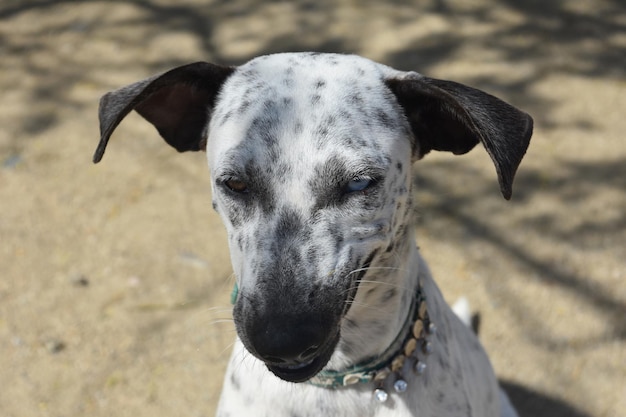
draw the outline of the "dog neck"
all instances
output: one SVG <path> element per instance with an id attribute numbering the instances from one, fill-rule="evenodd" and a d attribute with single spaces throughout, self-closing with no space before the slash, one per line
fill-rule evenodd
<path id="1" fill-rule="evenodd" d="M 360 282 L 356 298 L 344 320 L 341 339 L 333 357 L 324 371 L 310 382 L 316 385 L 334 388 L 358 382 L 369 382 L 377 376 L 381 379 L 398 370 L 403 366 L 403 357 L 410 357 L 415 349 L 429 349 L 426 336 L 435 329 L 427 315 L 424 291 L 419 278 L 420 272 L 420 257 L 414 244 L 413 236 L 409 236 L 411 244 L 405 245 L 403 251 L 397 251 L 377 263 L 373 264 Z M 398 268 L 402 259 L 408 259 L 412 262 L 402 268 Z M 422 326 L 423 331 L 413 335 L 416 321 L 418 326 Z"/>

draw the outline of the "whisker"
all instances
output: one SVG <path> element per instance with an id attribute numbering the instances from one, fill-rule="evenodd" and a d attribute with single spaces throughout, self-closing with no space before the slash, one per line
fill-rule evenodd
<path id="1" fill-rule="evenodd" d="M 381 307 L 373 306 L 369 304 L 360 302 L 357 302 L 353 300 L 351 301 L 349 300 L 344 303 L 348 305 L 353 305 L 365 308 L 366 309 L 387 315 L 389 314 L 389 310 Z"/>
<path id="2" fill-rule="evenodd" d="M 370 266 L 366 267 L 358 268 L 349 272 L 346 276 L 347 277 L 355 273 L 357 273 L 365 271 L 386 270 L 397 271 L 408 272 L 408 270 L 404 268 L 395 267 L 387 266 Z"/>
<path id="3" fill-rule="evenodd" d="M 377 285 L 391 287 L 407 291 L 413 289 L 406 287 L 406 286 L 391 282 L 380 281 L 370 280 L 361 280 L 360 283 L 371 284 L 375 284 Z"/>
<path id="4" fill-rule="evenodd" d="M 236 341 L 234 340 L 227 344 L 227 345 L 224 349 L 220 351 L 218 355 L 220 356 L 223 355 L 229 351 L 233 351 L 232 350 L 234 347 Z"/>
<path id="5" fill-rule="evenodd" d="M 221 319 L 217 319 L 212 321 L 207 324 L 210 326 L 212 326 L 223 323 L 232 323 L 235 321 L 232 319 L 225 318 Z"/>
<path id="6" fill-rule="evenodd" d="M 232 307 L 218 306 L 214 307 L 213 307 L 205 309 L 206 314 L 207 313 L 212 314 L 226 313 L 230 315 L 232 312 Z"/>

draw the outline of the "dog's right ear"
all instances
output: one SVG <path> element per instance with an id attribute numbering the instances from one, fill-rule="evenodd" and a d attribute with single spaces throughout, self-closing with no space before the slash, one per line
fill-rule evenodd
<path id="1" fill-rule="evenodd" d="M 129 85 L 104 95 L 100 101 L 99 113 L 101 138 L 93 158 L 94 163 L 99 162 L 102 158 L 111 134 L 128 113 L 135 110 L 148 121 L 153 124 L 166 142 L 180 152 L 204 150 L 206 146 L 206 131 L 217 96 L 224 82 L 236 68 L 216 65 L 204 62 L 197 62 L 172 69 L 165 73 Z"/>
<path id="2" fill-rule="evenodd" d="M 495 165 L 502 194 L 506 200 L 511 199 L 513 178 L 529 144 L 533 129 L 533 120 L 529 115 L 497 98 L 482 91 L 451 81 L 432 79 L 413 72 L 404 77 L 388 79 L 386 84 L 396 97 L 403 108 L 414 135 L 414 157 L 419 159 L 431 150 L 448 151 L 457 154 L 468 153 L 477 143 L 482 143 Z"/>

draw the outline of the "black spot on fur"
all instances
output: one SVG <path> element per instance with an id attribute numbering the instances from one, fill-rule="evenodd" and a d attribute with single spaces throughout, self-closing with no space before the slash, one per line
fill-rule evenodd
<path id="1" fill-rule="evenodd" d="M 228 210 L 228 219 L 232 226 L 236 227 L 240 225 L 242 223 L 243 219 L 247 218 L 249 216 L 244 215 L 242 210 L 238 209 Z"/>
<path id="2" fill-rule="evenodd" d="M 364 103 L 364 100 L 360 93 L 354 93 L 350 95 L 349 99 L 349 103 L 357 107 L 362 107 Z"/>
<path id="3" fill-rule="evenodd" d="M 355 330 L 359 329 L 360 326 L 359 325 L 358 321 L 352 320 L 348 318 L 344 318 L 345 323 L 348 328 Z"/>
<path id="4" fill-rule="evenodd" d="M 303 124 L 301 120 L 297 120 L 294 125 L 294 126 L 293 130 L 295 135 L 299 135 L 303 133 Z"/>
<path id="5" fill-rule="evenodd" d="M 241 387 L 240 384 L 240 383 L 235 373 L 232 373 L 230 377 L 230 381 L 232 385 L 233 388 L 237 391 L 239 391 Z"/>
<path id="6" fill-rule="evenodd" d="M 348 111 L 344 109 L 342 109 L 337 113 L 337 117 L 342 120 L 347 121 L 352 120 L 352 114 Z"/>
<path id="7" fill-rule="evenodd" d="M 321 95 L 317 94 L 313 94 L 310 98 L 310 102 L 311 106 L 315 106 L 320 103 L 321 99 Z"/>
<path id="8" fill-rule="evenodd" d="M 319 141 L 323 141 L 327 137 L 329 133 L 329 129 L 327 125 L 321 125 L 317 127 L 315 134 L 318 140 Z M 318 144 L 318 148 L 322 148 L 322 144 Z"/>
<path id="9" fill-rule="evenodd" d="M 349 149 L 355 150 L 358 148 L 357 147 L 352 137 L 348 136 L 345 136 L 338 139 L 342 147 Z"/>
<path id="10" fill-rule="evenodd" d="M 358 146 L 362 148 L 366 148 L 368 147 L 368 143 L 362 138 L 359 138 L 355 140 Z"/>
<path id="11" fill-rule="evenodd" d="M 322 79 L 320 79 L 316 81 L 315 85 L 315 89 L 318 90 L 323 89 L 326 85 L 326 81 Z"/>
<path id="12" fill-rule="evenodd" d="M 322 123 L 325 126 L 329 128 L 333 128 L 336 126 L 337 122 L 337 117 L 334 115 L 332 114 L 325 117 Z"/>
<path id="13" fill-rule="evenodd" d="M 383 303 L 387 303 L 388 302 L 396 296 L 397 292 L 398 291 L 394 288 L 391 288 L 386 291 L 383 294 L 381 298 L 381 302 Z"/>
<path id="14" fill-rule="evenodd" d="M 225 113 L 222 117 L 220 121 L 220 126 L 222 126 L 230 120 L 234 111 L 230 110 L 229 111 Z"/>
<path id="15" fill-rule="evenodd" d="M 290 107 L 293 103 L 293 99 L 290 97 L 283 97 L 281 101 L 283 106 L 286 107 Z"/>
<path id="16" fill-rule="evenodd" d="M 271 147 L 277 145 L 277 138 L 276 134 L 277 124 L 277 119 L 274 114 L 263 114 L 265 115 L 258 116 L 254 118 L 247 133 L 247 137 L 251 139 L 257 138 L 261 139 L 266 147 Z"/>
<path id="17" fill-rule="evenodd" d="M 365 295 L 366 298 L 369 298 L 376 293 L 376 288 L 371 288 L 369 289 L 368 289 Z"/>
<path id="18" fill-rule="evenodd" d="M 394 119 L 383 109 L 380 108 L 376 110 L 376 118 L 379 123 L 384 127 L 388 129 L 394 129 L 396 128 L 396 124 Z"/>
<path id="19" fill-rule="evenodd" d="M 251 101 L 247 100 L 243 100 L 240 105 L 238 109 L 238 113 L 241 115 L 245 113 L 250 107 L 251 103 Z"/>

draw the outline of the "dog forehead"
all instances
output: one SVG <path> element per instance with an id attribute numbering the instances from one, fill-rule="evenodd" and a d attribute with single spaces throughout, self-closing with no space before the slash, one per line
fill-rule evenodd
<path id="1" fill-rule="evenodd" d="M 355 107 L 367 106 L 383 100 L 387 90 L 383 82 L 386 73 L 392 72 L 390 68 L 358 56 L 332 54 L 289 53 L 262 56 L 254 59 L 236 69 L 224 85 L 217 104 L 214 117 L 220 126 L 235 119 L 240 123 L 248 116 L 268 111 L 270 107 L 280 100 L 285 107 L 295 110 L 302 114 L 313 115 L 326 112 L 334 108 L 351 104 Z M 283 111 L 283 116 L 287 115 L 287 111 Z"/>
<path id="2" fill-rule="evenodd" d="M 209 131 L 209 145 L 207 149 L 212 156 L 222 154 L 236 147 L 252 152 L 264 148 L 268 152 L 280 142 L 281 147 L 290 151 L 318 152 L 328 148 L 360 148 L 362 152 L 373 144 L 367 141 L 379 135 L 404 133 L 404 119 L 395 99 L 384 83 L 385 79 L 400 73 L 393 69 L 361 57 L 350 55 L 306 53 L 286 53 L 258 57 L 239 67 L 224 85 L 214 111 Z"/>
<path id="3" fill-rule="evenodd" d="M 243 76 L 246 80 L 257 75 L 264 78 L 266 82 L 274 81 L 279 83 L 289 76 L 302 80 L 312 77 L 337 81 L 354 79 L 365 82 L 370 81 L 379 81 L 384 77 L 399 72 L 386 66 L 356 55 L 347 55 L 327 53 L 282 53 L 260 56 L 249 61 L 237 69 L 231 78 L 235 80 L 239 76 Z"/>

